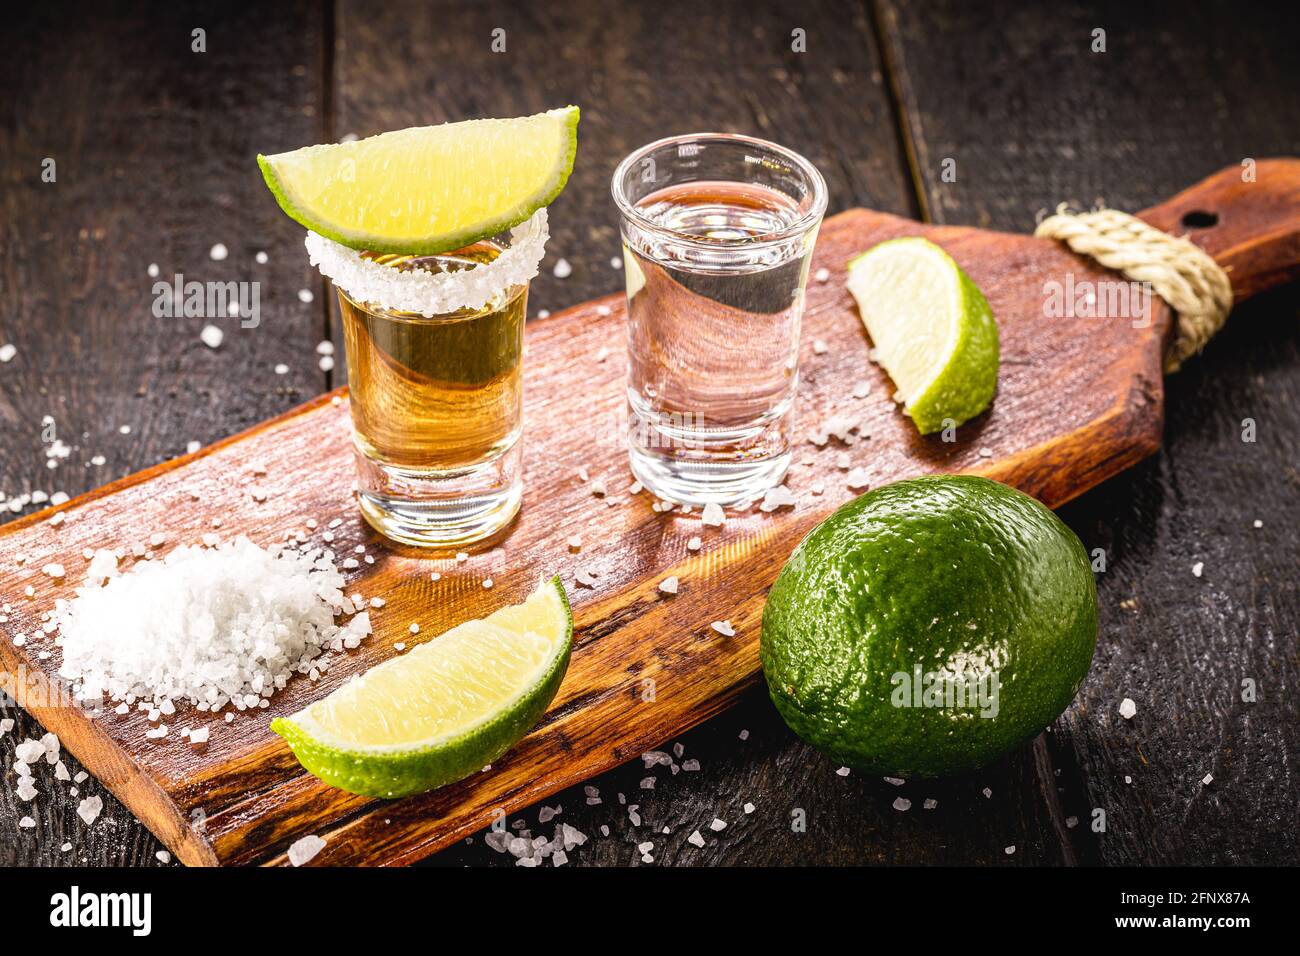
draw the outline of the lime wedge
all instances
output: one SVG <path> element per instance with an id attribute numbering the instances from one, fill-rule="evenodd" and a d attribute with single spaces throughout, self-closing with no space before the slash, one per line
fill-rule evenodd
<path id="1" fill-rule="evenodd" d="M 433 789 L 475 773 L 505 753 L 537 722 L 555 695 L 567 668 L 571 650 L 572 620 L 566 595 L 558 577 L 544 583 L 522 604 L 502 608 L 486 618 L 463 623 L 411 651 L 378 665 L 290 717 L 274 719 L 270 728 L 285 739 L 303 767 L 334 787 L 362 795 L 392 798 Z"/>
<path id="2" fill-rule="evenodd" d="M 847 287 L 855 299 L 880 363 L 892 379 L 908 414 L 922 435 L 940 431 L 949 422 L 956 426 L 985 411 L 996 389 L 999 360 L 998 329 L 985 297 L 951 257 L 938 246 L 917 236 L 886 241 L 849 261 Z"/>
<path id="3" fill-rule="evenodd" d="M 457 249 L 521 223 L 558 196 L 570 175 L 576 154 L 579 108 L 570 107 L 516 119 L 485 119 L 392 131 L 350 143 L 316 145 L 257 159 L 267 184 L 285 213 L 309 229 L 352 248 L 388 253 L 433 254 Z"/>

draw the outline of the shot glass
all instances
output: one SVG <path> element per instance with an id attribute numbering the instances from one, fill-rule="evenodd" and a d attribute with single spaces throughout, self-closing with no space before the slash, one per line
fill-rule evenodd
<path id="1" fill-rule="evenodd" d="M 689 134 L 656 141 L 626 156 L 613 175 L 612 194 L 620 213 L 628 304 L 628 441 L 631 470 L 642 484 L 659 498 L 690 505 L 739 503 L 759 497 L 782 480 L 790 462 L 801 323 L 810 259 L 827 201 L 824 179 L 812 164 L 792 150 L 759 139 L 731 134 Z"/>
<path id="2" fill-rule="evenodd" d="M 522 498 L 522 353 L 528 289 L 546 240 L 545 210 L 515 229 L 456 251 L 431 256 L 358 253 L 311 234 L 307 242 L 313 260 L 333 280 L 341 312 L 347 361 L 360 510 L 369 524 L 392 540 L 421 547 L 448 548 L 491 538 L 507 526 L 519 511 Z"/>

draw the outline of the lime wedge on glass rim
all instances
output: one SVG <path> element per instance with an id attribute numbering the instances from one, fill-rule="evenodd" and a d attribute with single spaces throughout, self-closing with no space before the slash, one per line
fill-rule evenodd
<path id="1" fill-rule="evenodd" d="M 458 249 L 519 224 L 558 196 L 568 180 L 576 154 L 579 109 L 572 106 L 515 119 L 482 119 L 393 131 L 352 142 L 310 146 L 257 159 L 265 180 L 284 213 L 309 229 L 351 248 L 378 252 L 429 255 Z"/>
<path id="2" fill-rule="evenodd" d="M 847 287 L 856 302 L 879 361 L 893 381 L 907 412 L 922 435 L 937 432 L 950 423 L 957 426 L 986 410 L 996 389 L 999 360 L 998 328 L 985 297 L 958 265 L 941 247 L 916 236 L 886 241 L 849 261 Z"/>
<path id="3" fill-rule="evenodd" d="M 270 728 L 285 739 L 304 768 L 331 785 L 359 795 L 393 798 L 436 788 L 474 774 L 506 752 L 537 723 L 556 693 L 568 666 L 572 639 L 572 617 L 565 592 L 558 577 L 543 582 L 524 603 L 502 608 L 485 618 L 465 622 L 410 651 L 374 667 L 294 715 L 273 720 Z"/>

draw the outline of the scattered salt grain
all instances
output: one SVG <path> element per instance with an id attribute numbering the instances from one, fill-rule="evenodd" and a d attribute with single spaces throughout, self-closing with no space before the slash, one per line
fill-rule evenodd
<path id="1" fill-rule="evenodd" d="M 213 261 L 222 261 L 226 259 L 228 255 L 228 249 L 223 243 L 216 243 L 211 248 L 209 253 L 210 257 Z"/>
<path id="2" fill-rule="evenodd" d="M 155 858 L 161 863 L 165 865 L 170 863 L 172 858 L 168 850 L 160 850 L 155 854 Z"/>
<path id="3" fill-rule="evenodd" d="M 269 260 L 268 254 L 264 251 L 258 251 L 255 255 L 255 262 L 262 265 L 266 264 Z"/>
<path id="4" fill-rule="evenodd" d="M 783 507 L 793 507 L 798 501 L 785 485 L 779 485 L 767 490 L 760 506 L 761 511 L 769 513 Z"/>
<path id="5" fill-rule="evenodd" d="M 678 594 L 679 582 L 677 576 L 670 576 L 662 581 L 658 586 L 658 590 L 663 593 L 673 595 Z"/>
<path id="6" fill-rule="evenodd" d="M 212 349 L 217 349 L 222 344 L 224 337 L 224 333 L 219 327 L 209 324 L 204 327 L 200 333 L 200 338 L 204 345 Z"/>
<path id="7" fill-rule="evenodd" d="M 277 375 L 286 375 L 289 371 L 289 366 L 283 363 L 279 363 L 274 366 L 274 373 Z"/>
<path id="8" fill-rule="evenodd" d="M 409 626 L 408 631 L 413 635 L 418 634 L 420 630 L 420 625 L 416 622 L 412 622 Z"/>
<path id="9" fill-rule="evenodd" d="M 34 828 L 36 825 L 36 821 L 30 816 L 23 816 L 19 822 L 19 827 L 26 829 Z"/>
<path id="10" fill-rule="evenodd" d="M 288 856 L 290 863 L 295 867 L 299 867 L 307 863 L 320 853 L 326 844 L 325 840 L 315 835 L 308 835 L 297 840 L 289 847 Z"/>
<path id="11" fill-rule="evenodd" d="M 569 277 L 572 273 L 572 266 L 566 259 L 560 258 L 553 268 L 553 273 L 556 278 L 563 279 Z"/>
<path id="12" fill-rule="evenodd" d="M 852 391 L 852 395 L 854 398 L 861 399 L 867 397 L 870 392 L 870 383 L 863 381 L 856 384 Z"/>
<path id="13" fill-rule="evenodd" d="M 1006 847 L 1005 846 L 1004 851 L 1006 855 L 1013 855 L 1016 851 L 1016 845 L 1010 845 Z"/>
<path id="14" fill-rule="evenodd" d="M 931 798 L 926 798 L 923 802 L 923 809 L 927 810 L 931 810 L 936 808 L 938 804 L 938 800 Z"/>
<path id="15" fill-rule="evenodd" d="M 1125 720 L 1130 719 L 1136 714 L 1137 710 L 1135 702 L 1131 699 L 1126 697 L 1122 701 L 1119 707 L 1119 713 Z"/>
<path id="16" fill-rule="evenodd" d="M 700 550 L 702 546 L 702 542 L 699 536 L 692 536 L 688 541 L 686 546 L 688 551 L 696 552 Z"/>
<path id="17" fill-rule="evenodd" d="M 15 346 L 9 342 L 0 347 L 0 363 L 8 363 L 16 356 L 17 350 Z"/>
<path id="18" fill-rule="evenodd" d="M 1204 566 L 1203 562 L 1197 562 L 1192 565 L 1191 571 L 1194 577 L 1200 578 L 1202 575 Z"/>
<path id="19" fill-rule="evenodd" d="M 718 633 L 727 637 L 734 637 L 736 633 L 733 626 L 729 620 L 711 622 L 711 628 Z"/>
<path id="20" fill-rule="evenodd" d="M 829 351 L 829 347 L 825 341 L 820 339 L 815 339 L 813 343 L 813 349 L 814 353 L 819 355 L 824 354 Z"/>
<path id="21" fill-rule="evenodd" d="M 300 301 L 305 304 L 311 303 L 314 299 L 314 295 L 311 290 L 305 288 L 298 290 L 298 297 Z"/>
<path id="22" fill-rule="evenodd" d="M 1210 785 L 1213 781 L 1213 775 L 1208 773 L 1202 778 L 1201 783 L 1206 786 Z"/>
<path id="23" fill-rule="evenodd" d="M 487 589 L 491 589 L 494 585 L 493 579 L 489 577 L 484 579 L 482 583 L 483 588 Z"/>
<path id="24" fill-rule="evenodd" d="M 824 283 L 830 280 L 830 269 L 823 267 L 817 270 L 814 274 L 814 279 L 819 283 Z"/>
<path id="25" fill-rule="evenodd" d="M 837 776 L 845 777 L 849 776 L 850 772 L 850 768 L 843 766 L 837 769 L 836 772 Z"/>
<path id="26" fill-rule="evenodd" d="M 709 825 L 711 830 L 715 832 L 719 832 L 727 827 L 727 823 L 721 819 L 715 817 Z"/>
<path id="27" fill-rule="evenodd" d="M 78 806 L 77 811 L 78 816 L 84 821 L 87 826 L 92 825 L 101 813 L 103 806 L 102 798 L 98 796 L 93 796 L 81 800 Z"/>
<path id="28" fill-rule="evenodd" d="M 703 507 L 701 514 L 701 521 L 705 526 L 714 527 L 721 527 L 725 522 L 725 514 L 722 508 L 718 503 L 710 502 Z"/>
<path id="29" fill-rule="evenodd" d="M 868 487 L 870 482 L 869 478 L 864 469 L 860 467 L 856 467 L 851 470 L 846 477 L 846 483 L 850 490 L 857 491 Z"/>
<path id="30" fill-rule="evenodd" d="M 893 802 L 892 806 L 897 811 L 903 812 L 908 811 L 911 807 L 911 802 L 909 799 L 902 797 L 898 797 Z"/>
<path id="31" fill-rule="evenodd" d="M 703 847 L 705 844 L 705 840 L 699 830 L 694 830 L 687 839 L 687 842 L 697 847 Z"/>
<path id="32" fill-rule="evenodd" d="M 151 278 L 157 278 L 160 273 L 160 268 L 157 263 L 150 263 L 147 268 L 147 275 Z"/>
<path id="33" fill-rule="evenodd" d="M 206 727 L 191 730 L 189 736 L 189 740 L 192 745 L 200 745 L 208 743 L 210 730 Z"/>

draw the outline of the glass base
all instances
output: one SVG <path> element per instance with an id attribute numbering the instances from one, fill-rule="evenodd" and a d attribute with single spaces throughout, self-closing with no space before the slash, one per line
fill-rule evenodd
<path id="1" fill-rule="evenodd" d="M 634 476 L 652 494 L 658 498 L 694 507 L 712 503 L 727 506 L 761 499 L 768 490 L 780 484 L 788 469 L 792 456 L 789 451 L 757 460 L 725 461 L 668 457 L 658 450 L 650 451 L 634 446 L 629 449 L 629 463 Z"/>
<path id="2" fill-rule="evenodd" d="M 358 495 L 361 514 L 373 528 L 394 541 L 422 548 L 446 548 L 462 546 L 489 539 L 507 527 L 520 510 L 522 497 L 521 444 L 517 442 L 490 462 L 452 471 L 402 468 L 370 459 L 358 449 Z"/>

